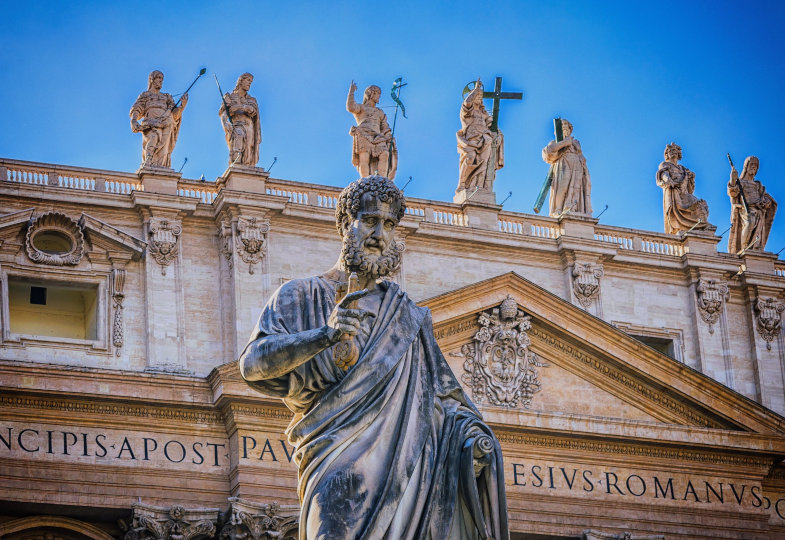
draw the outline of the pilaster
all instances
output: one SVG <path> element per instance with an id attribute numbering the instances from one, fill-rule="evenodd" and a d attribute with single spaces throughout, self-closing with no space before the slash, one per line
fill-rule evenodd
<path id="1" fill-rule="evenodd" d="M 703 373 L 731 388 L 735 387 L 733 366 L 726 310 L 726 304 L 729 298 L 729 286 L 726 273 L 712 269 L 691 267 L 689 288 L 691 301 L 691 310 L 697 337 L 700 368 Z"/>

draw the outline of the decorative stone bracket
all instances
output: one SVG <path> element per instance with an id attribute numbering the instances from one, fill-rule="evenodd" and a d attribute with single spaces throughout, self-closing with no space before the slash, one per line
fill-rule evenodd
<path id="1" fill-rule="evenodd" d="M 178 240 L 182 230 L 182 226 L 181 221 L 161 218 L 151 217 L 149 223 L 150 251 L 156 261 L 162 267 L 162 275 L 166 275 L 167 268 L 176 257 L 179 249 Z"/>
<path id="2" fill-rule="evenodd" d="M 573 282 L 573 290 L 576 297 L 580 303 L 584 308 L 588 308 L 594 299 L 598 297 L 600 290 L 600 279 L 604 274 L 604 270 L 602 264 L 585 263 L 575 262 L 572 270 Z"/>
<path id="3" fill-rule="evenodd" d="M 259 504 L 233 497 L 229 498 L 230 506 L 227 522 L 220 533 L 220 540 L 299 540 L 299 506 L 282 506 L 275 502 L 268 504 Z"/>
<path id="4" fill-rule="evenodd" d="M 539 361 L 536 355 L 528 349 L 531 342 L 527 332 L 531 327 L 530 317 L 520 310 L 515 300 L 509 294 L 498 308 L 480 313 L 478 319 L 479 329 L 474 338 L 474 343 L 465 344 L 456 356 L 465 358 L 462 380 L 472 389 L 473 397 L 479 404 L 486 400 L 495 405 L 515 409 L 520 403 L 526 408 L 530 408 L 534 394 L 542 390 L 537 367 L 548 367 L 546 363 Z"/>
<path id="5" fill-rule="evenodd" d="M 771 342 L 775 340 L 780 333 L 782 328 L 782 320 L 781 315 L 785 308 L 785 303 L 774 298 L 769 297 L 767 298 L 758 298 L 754 305 L 756 314 L 756 325 L 759 333 L 766 342 L 767 350 L 771 350 Z"/>
<path id="6" fill-rule="evenodd" d="M 261 220 L 255 217 L 241 217 L 237 220 L 235 239 L 235 246 L 238 254 L 242 261 L 249 265 L 249 274 L 255 274 L 255 264 L 260 263 L 262 258 L 266 255 L 266 234 L 269 230 L 269 220 Z"/>
<path id="7" fill-rule="evenodd" d="M 201 540 L 211 538 L 215 535 L 219 513 L 219 509 L 187 509 L 181 506 L 175 506 L 168 508 L 149 506 L 138 503 L 133 505 L 133 518 L 131 526 L 126 532 L 123 540 Z"/>
<path id="8" fill-rule="evenodd" d="M 729 288 L 726 282 L 714 279 L 706 279 L 700 278 L 696 287 L 697 299 L 697 303 L 701 317 L 709 326 L 709 333 L 714 334 L 714 324 L 716 324 L 722 312 L 725 303 L 729 297 Z"/>

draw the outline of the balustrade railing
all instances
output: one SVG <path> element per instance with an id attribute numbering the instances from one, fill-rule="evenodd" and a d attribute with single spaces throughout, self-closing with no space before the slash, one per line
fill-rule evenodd
<path id="1" fill-rule="evenodd" d="M 5 181 L 31 185 L 49 186 L 70 189 L 121 194 L 128 194 L 134 190 L 142 190 L 138 177 L 134 174 L 60 165 L 54 166 L 47 164 L 14 160 L 0 159 L 0 181 Z"/>
<path id="2" fill-rule="evenodd" d="M 177 187 L 177 194 L 180 196 L 189 197 L 199 199 L 200 202 L 206 204 L 212 204 L 216 197 L 217 197 L 218 191 L 214 184 L 195 180 L 179 180 Z"/>

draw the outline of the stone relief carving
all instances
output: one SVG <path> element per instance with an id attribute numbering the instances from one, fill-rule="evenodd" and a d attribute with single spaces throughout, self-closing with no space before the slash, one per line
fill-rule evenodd
<path id="1" fill-rule="evenodd" d="M 28 257 L 35 263 L 57 266 L 76 265 L 80 262 L 84 252 L 84 235 L 82 229 L 76 221 L 59 212 L 48 212 L 30 221 L 25 237 L 25 246 Z"/>
<path id="2" fill-rule="evenodd" d="M 230 505 L 228 521 L 220 533 L 220 540 L 271 540 L 275 539 L 288 540 L 297 540 L 299 536 L 299 507 L 295 505 L 282 506 L 275 502 L 266 505 L 253 503 L 235 497 L 229 498 Z"/>
<path id="3" fill-rule="evenodd" d="M 177 220 L 173 220 L 158 218 L 151 218 L 149 224 L 150 250 L 155 260 L 162 267 L 162 275 L 166 275 L 167 268 L 177 255 L 178 249 L 178 238 L 182 231 L 181 221 Z"/>
<path id="4" fill-rule="evenodd" d="M 221 222 L 220 229 L 221 252 L 227 261 L 229 268 L 233 269 L 233 235 L 231 222 L 229 219 L 225 219 Z"/>
<path id="5" fill-rule="evenodd" d="M 700 279 L 696 287 L 698 308 L 702 319 L 709 325 L 709 331 L 712 335 L 714 331 L 713 325 L 716 324 L 722 312 L 723 307 L 729 296 L 729 289 L 726 282 L 713 279 Z"/>
<path id="6" fill-rule="evenodd" d="M 759 333 L 766 342 L 767 350 L 771 350 L 771 342 L 775 340 L 781 331 L 782 325 L 781 315 L 785 308 L 785 303 L 774 298 L 758 298 L 755 304 L 756 315 L 756 324 Z"/>
<path id="7" fill-rule="evenodd" d="M 594 299 L 598 297 L 600 290 L 600 279 L 604 274 L 604 270 L 602 264 L 584 263 L 575 262 L 572 272 L 573 280 L 573 291 L 576 297 L 584 308 L 588 308 Z"/>
<path id="8" fill-rule="evenodd" d="M 112 272 L 112 296 L 114 312 L 112 331 L 112 342 L 116 349 L 116 355 L 120 356 L 120 349 L 124 343 L 123 311 L 124 289 L 126 271 L 122 269 L 114 269 Z"/>
<path id="9" fill-rule="evenodd" d="M 266 234 L 269 230 L 269 220 L 261 220 L 255 217 L 239 217 L 237 224 L 237 233 L 235 237 L 235 243 L 238 254 L 243 261 L 249 265 L 249 274 L 255 274 L 255 265 L 258 264 L 265 255 L 266 241 Z"/>
<path id="10" fill-rule="evenodd" d="M 170 508 L 164 508 L 149 506 L 137 503 L 133 505 L 133 518 L 131 526 L 125 534 L 124 540 L 199 540 L 213 537 L 216 531 L 216 523 L 218 519 L 218 509 L 186 509 L 181 506 L 174 506 Z"/>
<path id="11" fill-rule="evenodd" d="M 529 350 L 530 340 L 527 332 L 531 327 L 530 317 L 520 310 L 515 300 L 509 294 L 499 307 L 480 313 L 478 319 L 479 329 L 474 338 L 474 342 L 464 345 L 457 356 L 465 357 L 463 380 L 472 390 L 473 397 L 479 404 L 486 400 L 494 405 L 511 408 L 516 408 L 520 404 L 530 409 L 533 395 L 541 390 L 541 382 L 536 368 L 549 366 Z"/>

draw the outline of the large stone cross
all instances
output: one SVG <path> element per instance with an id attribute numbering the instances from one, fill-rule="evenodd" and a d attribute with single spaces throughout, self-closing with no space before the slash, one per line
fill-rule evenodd
<path id="1" fill-rule="evenodd" d="M 494 92 L 483 92 L 483 98 L 493 99 L 491 131 L 496 132 L 498 131 L 498 122 L 500 99 L 509 99 L 522 100 L 523 94 L 520 92 L 501 92 L 502 81 L 502 77 L 496 77 L 495 80 Z"/>

